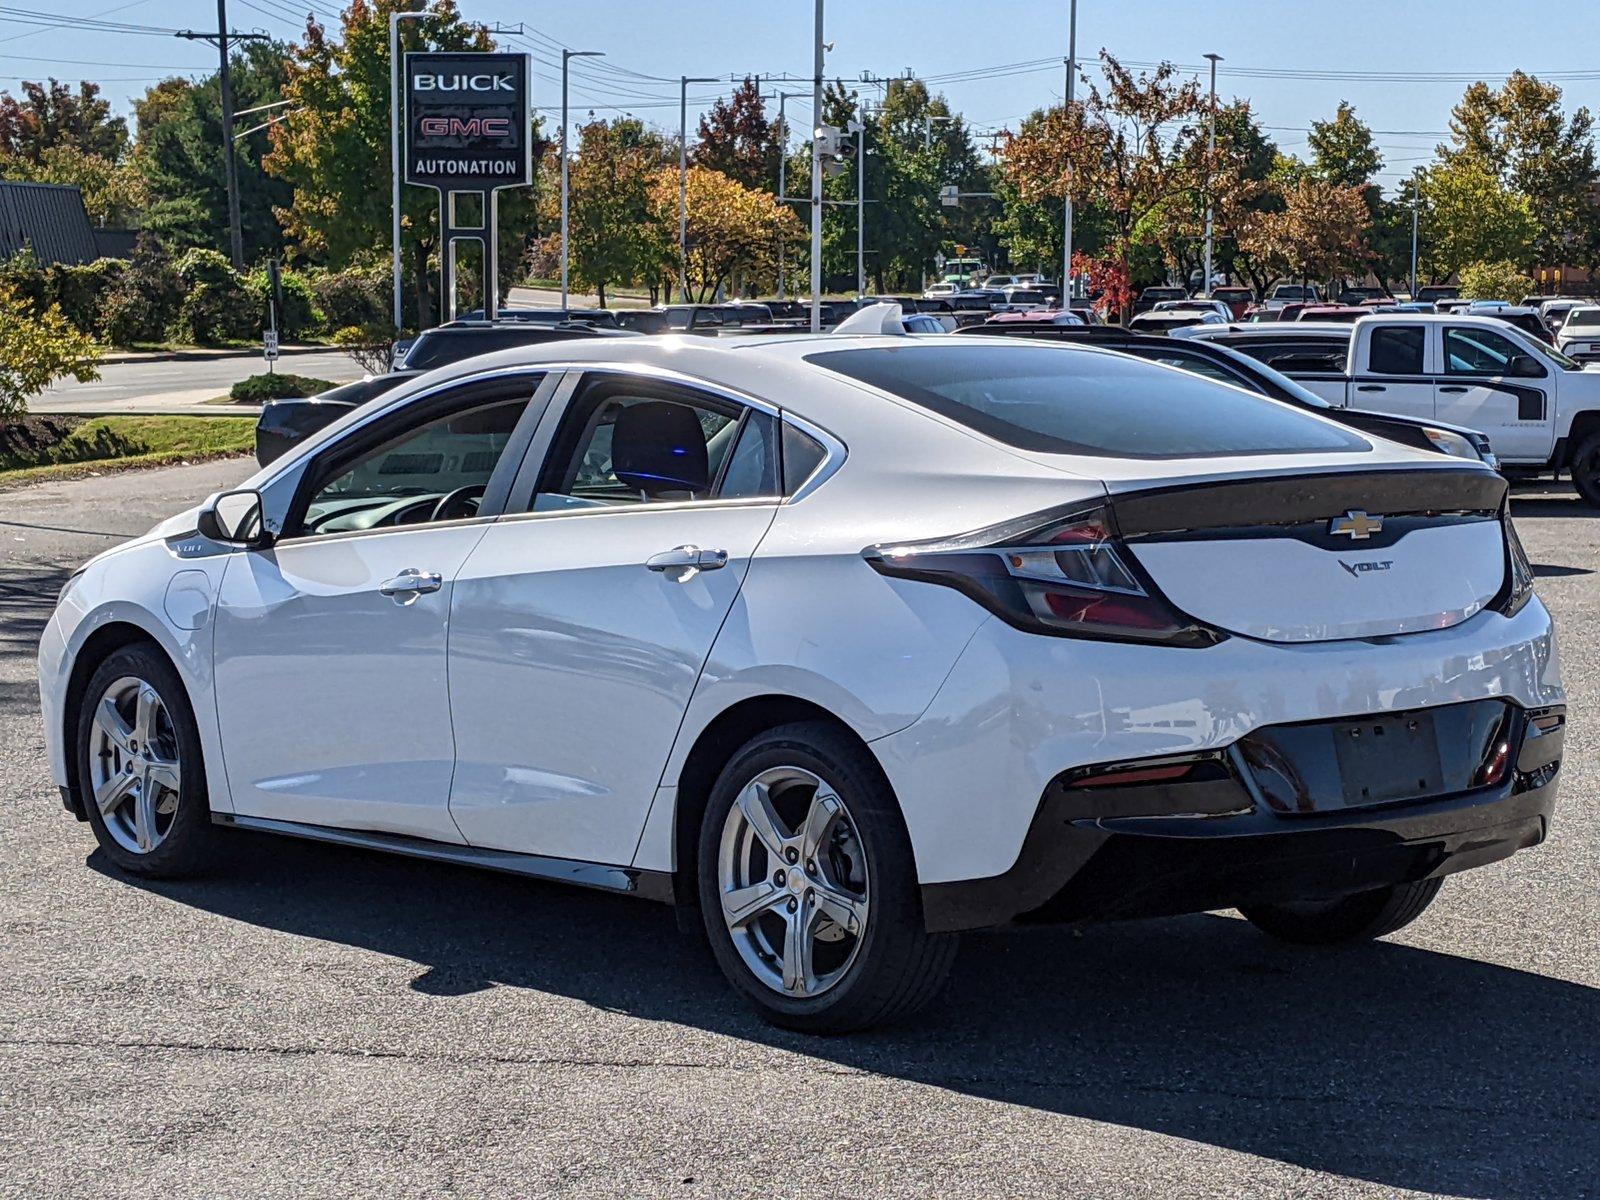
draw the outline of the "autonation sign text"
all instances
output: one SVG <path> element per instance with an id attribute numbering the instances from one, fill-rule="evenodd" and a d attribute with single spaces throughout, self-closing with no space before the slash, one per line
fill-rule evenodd
<path id="1" fill-rule="evenodd" d="M 407 53 L 405 60 L 405 182 L 452 191 L 492 190 L 531 183 L 530 93 L 527 57 L 518 53 Z"/>

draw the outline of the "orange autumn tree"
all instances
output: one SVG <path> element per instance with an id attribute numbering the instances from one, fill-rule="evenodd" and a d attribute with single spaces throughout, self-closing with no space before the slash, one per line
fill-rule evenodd
<path id="1" fill-rule="evenodd" d="M 1197 79 L 1182 79 L 1174 64 L 1163 63 L 1151 72 L 1132 72 L 1102 49 L 1100 59 L 1105 88 L 1090 84 L 1084 100 L 1049 110 L 1016 135 L 1007 135 L 1002 150 L 1005 175 L 1026 201 L 1071 196 L 1076 205 L 1091 205 L 1104 213 L 1111 228 L 1110 254 L 1123 262 L 1156 212 L 1202 190 L 1214 156 L 1178 134 L 1203 122 L 1210 104 Z"/>
<path id="2" fill-rule="evenodd" d="M 691 297 L 700 301 L 710 300 L 720 287 L 728 286 L 736 293 L 745 283 L 765 287 L 775 278 L 777 249 L 781 241 L 793 253 L 805 245 L 805 232 L 798 218 L 770 193 L 748 188 L 718 171 L 702 167 L 690 167 L 687 178 L 687 281 Z M 670 233 L 670 245 L 659 268 L 662 277 L 676 282 L 678 271 L 679 174 L 675 166 L 660 170 L 651 189 L 651 208 L 657 222 Z"/>

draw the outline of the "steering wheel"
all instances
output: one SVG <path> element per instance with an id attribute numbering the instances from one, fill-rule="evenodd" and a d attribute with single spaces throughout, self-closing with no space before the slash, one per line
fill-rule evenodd
<path id="1" fill-rule="evenodd" d="M 471 517 L 477 514 L 480 499 L 486 489 L 481 483 L 458 488 L 444 495 L 434 508 L 430 520 L 434 522 Z"/>

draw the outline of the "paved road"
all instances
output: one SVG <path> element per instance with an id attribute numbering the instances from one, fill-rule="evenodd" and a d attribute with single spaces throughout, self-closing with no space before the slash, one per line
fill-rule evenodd
<path id="1" fill-rule="evenodd" d="M 376 855 L 242 835 L 225 874 L 177 885 L 120 879 L 62 810 L 46 776 L 32 672 L 32 646 L 68 564 L 245 473 L 228 463 L 45 486 L 0 496 L 0 1111 L 0 1194 L 23 1196 L 967 1196 L 1600 1196 L 1600 838 L 1593 717 L 1600 680 L 1600 520 L 1561 495 L 1520 502 L 1521 527 L 1561 626 L 1574 715 L 1560 818 L 1550 845 L 1452 881 L 1424 919 L 1382 945 L 1320 953 L 1281 948 L 1227 915 L 967 940 L 946 1003 L 915 1026 L 869 1036 L 823 1041 L 770 1031 L 732 1002 L 703 950 L 659 907 Z"/>
<path id="2" fill-rule="evenodd" d="M 264 361 L 258 356 L 175 361 L 149 361 L 107 364 L 100 368 L 101 379 L 91 383 L 64 382 L 29 400 L 30 410 L 36 413 L 65 412 L 184 412 L 226 393 L 233 383 L 265 370 Z M 278 360 L 278 370 L 339 382 L 360 378 L 363 372 L 348 356 L 338 351 L 287 356 Z M 197 411 L 215 413 L 218 407 L 210 405 Z"/>

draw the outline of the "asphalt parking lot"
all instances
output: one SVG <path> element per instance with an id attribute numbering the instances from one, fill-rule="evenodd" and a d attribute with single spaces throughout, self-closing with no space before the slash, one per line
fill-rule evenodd
<path id="1" fill-rule="evenodd" d="M 732 1001 L 706 951 L 661 907 L 464 870 L 240 833 L 228 870 L 204 881 L 151 884 L 118 877 L 60 805 L 45 764 L 32 661 L 38 632 L 71 565 L 247 473 L 232 462 L 0 491 L 0 1195 L 162 1196 L 1339 1196 L 1600 1197 L 1600 824 L 1594 720 L 1600 676 L 1600 517 L 1559 489 L 1518 489 L 1519 526 L 1560 629 L 1572 715 L 1559 816 L 1548 845 L 1450 881 L 1424 918 L 1382 944 L 1317 953 L 1277 945 L 1227 914 L 966 940 L 946 1000 L 914 1025 L 851 1039 L 817 1040 L 767 1029 Z"/>

